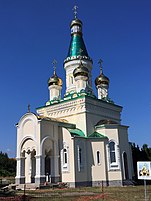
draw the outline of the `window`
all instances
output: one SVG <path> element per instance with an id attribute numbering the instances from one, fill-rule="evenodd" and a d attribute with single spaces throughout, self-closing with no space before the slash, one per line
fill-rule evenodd
<path id="1" fill-rule="evenodd" d="M 66 165 L 67 163 L 67 149 L 63 149 L 63 165 Z"/>
<path id="2" fill-rule="evenodd" d="M 119 152 L 118 154 L 118 148 L 116 143 L 112 141 L 110 141 L 109 146 L 109 154 L 110 162 L 109 160 L 110 168 L 111 169 L 115 169 L 119 168 L 118 160 L 117 160 Z"/>
<path id="3" fill-rule="evenodd" d="M 70 76 L 70 81 L 73 86 L 73 76 Z"/>
<path id="4" fill-rule="evenodd" d="M 110 152 L 110 162 L 112 163 L 116 162 L 116 158 L 115 147 L 115 143 L 114 142 L 110 142 L 109 144 Z"/>
<path id="5" fill-rule="evenodd" d="M 61 162 L 62 172 L 68 172 L 69 170 L 69 146 L 65 143 L 67 142 L 64 142 L 63 147 L 61 151 Z"/>
<path id="6" fill-rule="evenodd" d="M 79 150 L 79 160 L 81 166 L 82 158 L 82 152 L 80 147 Z"/>
<path id="7" fill-rule="evenodd" d="M 100 153 L 101 152 L 97 151 L 97 163 L 99 166 L 100 162 Z"/>
<path id="8" fill-rule="evenodd" d="M 82 150 L 79 146 L 77 147 L 78 151 L 78 171 L 80 172 L 81 171 L 82 163 Z"/>

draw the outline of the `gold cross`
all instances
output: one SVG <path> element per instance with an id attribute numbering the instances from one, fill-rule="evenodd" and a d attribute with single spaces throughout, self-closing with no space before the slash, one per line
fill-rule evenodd
<path id="1" fill-rule="evenodd" d="M 28 104 L 28 111 L 30 114 L 30 104 Z"/>
<path id="2" fill-rule="evenodd" d="M 103 72 L 102 66 L 103 60 L 101 58 L 98 63 L 100 64 L 100 74 L 104 73 Z"/>
<path id="3" fill-rule="evenodd" d="M 52 63 L 54 71 L 55 74 L 56 71 L 57 61 L 54 59 Z"/>
<path id="4" fill-rule="evenodd" d="M 75 5 L 73 8 L 74 12 L 74 16 L 76 20 L 77 17 L 77 10 L 78 6 Z"/>

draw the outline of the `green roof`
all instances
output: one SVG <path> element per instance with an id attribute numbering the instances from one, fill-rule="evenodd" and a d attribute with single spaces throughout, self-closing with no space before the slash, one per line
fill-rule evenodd
<path id="1" fill-rule="evenodd" d="M 68 127 L 68 131 L 72 134 L 70 135 L 76 135 L 81 137 L 85 137 L 85 136 L 82 130 L 78 129 L 79 128 L 73 129 L 69 129 Z"/>
<path id="2" fill-rule="evenodd" d="M 77 34 L 74 34 L 71 39 L 70 45 L 69 48 L 68 56 L 66 57 L 70 57 L 83 56 L 89 57 L 87 52 L 86 47 L 83 40 L 82 36 Z"/>
<path id="3" fill-rule="evenodd" d="M 88 137 L 91 138 L 107 138 L 107 137 L 95 131 L 95 132 L 89 135 Z"/>

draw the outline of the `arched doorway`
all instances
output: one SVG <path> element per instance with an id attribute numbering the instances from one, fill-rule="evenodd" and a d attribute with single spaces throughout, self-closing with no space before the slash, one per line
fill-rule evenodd
<path id="1" fill-rule="evenodd" d="M 25 183 L 33 183 L 35 182 L 36 168 L 36 146 L 34 140 L 30 138 L 29 138 L 25 140 L 22 145 L 21 150 L 21 175 L 24 176 L 25 180 Z"/>
<path id="2" fill-rule="evenodd" d="M 123 155 L 124 171 L 125 180 L 129 179 L 128 167 L 127 156 L 126 152 L 124 152 Z"/>
<path id="3" fill-rule="evenodd" d="M 46 180 L 47 182 L 51 182 L 51 173 L 52 175 L 51 170 L 51 151 L 47 152 L 46 151 L 45 160 L 45 170 Z"/>
<path id="4" fill-rule="evenodd" d="M 52 182 L 52 179 L 51 179 L 54 175 L 54 143 L 52 139 L 48 137 L 46 137 L 43 142 L 42 145 L 42 155 L 44 159 L 44 167 L 45 181 L 48 182 Z"/>

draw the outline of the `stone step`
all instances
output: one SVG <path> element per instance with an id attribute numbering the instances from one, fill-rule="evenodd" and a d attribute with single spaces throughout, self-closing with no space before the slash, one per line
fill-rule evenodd
<path id="1" fill-rule="evenodd" d="M 18 189 L 25 190 L 23 189 L 28 190 L 34 190 L 38 188 L 39 186 L 37 184 L 33 183 L 28 183 L 24 184 L 18 184 L 16 188 L 16 189 L 20 190 Z"/>
<path id="2" fill-rule="evenodd" d="M 134 186 L 135 185 L 133 180 L 124 180 L 123 182 L 123 186 Z"/>

